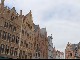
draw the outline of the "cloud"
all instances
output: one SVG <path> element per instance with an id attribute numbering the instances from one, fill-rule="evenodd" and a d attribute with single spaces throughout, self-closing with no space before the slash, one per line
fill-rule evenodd
<path id="1" fill-rule="evenodd" d="M 11 9 L 14 5 L 15 6 L 18 13 L 19 13 L 19 10 L 23 10 L 23 14 L 25 15 L 31 10 L 32 10 L 33 18 L 35 24 L 39 24 L 41 28 L 44 27 L 48 28 L 47 29 L 47 31 L 48 35 L 53 34 L 53 43 L 56 47 L 58 49 L 62 51 L 64 51 L 64 50 L 66 46 L 67 42 L 76 43 L 78 43 L 80 40 L 79 41 L 80 37 L 79 38 L 80 34 L 80 0 L 6 0 L 5 3 L 5 5 L 9 6 Z"/>

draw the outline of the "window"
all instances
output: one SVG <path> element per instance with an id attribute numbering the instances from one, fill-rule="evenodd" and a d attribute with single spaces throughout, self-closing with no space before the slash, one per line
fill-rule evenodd
<path id="1" fill-rule="evenodd" d="M 28 32 L 27 35 L 28 36 L 29 36 Z"/>
<path id="2" fill-rule="evenodd" d="M 7 44 L 5 47 L 5 54 L 7 54 Z"/>
<path id="3" fill-rule="evenodd" d="M 22 30 L 22 34 L 24 35 L 24 30 Z"/>
<path id="4" fill-rule="evenodd" d="M 38 55 L 40 58 L 40 53 L 38 51 Z"/>
<path id="5" fill-rule="evenodd" d="M 7 46 L 7 55 L 9 52 L 9 46 Z"/>
<path id="6" fill-rule="evenodd" d="M 70 56 L 72 56 L 72 53 L 70 53 Z"/>
<path id="7" fill-rule="evenodd" d="M 26 42 L 26 48 L 28 48 L 28 44 Z"/>
<path id="8" fill-rule="evenodd" d="M 23 56 L 25 56 L 25 51 L 23 51 Z"/>
<path id="9" fill-rule="evenodd" d="M 36 54 L 36 59 L 37 57 L 37 52 Z"/>
<path id="10" fill-rule="evenodd" d="M 7 27 L 8 29 L 8 24 L 9 23 L 5 22 L 4 27 Z"/>
<path id="11" fill-rule="evenodd" d="M 15 48 L 14 55 L 15 56 L 17 56 L 18 53 L 17 52 L 18 48 Z"/>
<path id="12" fill-rule="evenodd" d="M 30 41 L 29 43 L 29 50 L 30 48 Z"/>
<path id="13" fill-rule="evenodd" d="M 25 59 L 27 59 L 27 55 L 25 55 Z"/>
<path id="14" fill-rule="evenodd" d="M 14 25 L 13 31 L 15 32 L 16 31 L 16 27 Z"/>
<path id="15" fill-rule="evenodd" d="M 0 39 L 1 37 L 2 29 L 1 31 L 0 29 Z"/>
<path id="16" fill-rule="evenodd" d="M 8 33 L 7 39 L 10 43 L 11 36 L 11 35 L 12 34 Z"/>
<path id="17" fill-rule="evenodd" d="M 8 54 L 9 52 L 9 46 L 6 45 L 5 48 L 5 54 Z"/>
<path id="18" fill-rule="evenodd" d="M 12 42 L 16 41 L 15 40 L 15 35 L 12 35 Z"/>
<path id="19" fill-rule="evenodd" d="M 25 55 L 25 51 L 23 51 L 23 55 Z"/>
<path id="20" fill-rule="evenodd" d="M 23 41 L 21 41 L 21 47 L 23 45 Z"/>
<path id="21" fill-rule="evenodd" d="M 11 16 L 11 20 L 14 20 L 14 18 L 15 17 Z"/>
<path id="22" fill-rule="evenodd" d="M 32 30 L 32 25 L 31 28 Z"/>
<path id="23" fill-rule="evenodd" d="M 10 55 L 13 55 L 13 51 L 14 47 L 11 47 L 10 50 Z"/>
<path id="24" fill-rule="evenodd" d="M 3 44 L 1 44 L 1 53 L 5 52 L 4 51 L 5 45 Z"/>
<path id="25" fill-rule="evenodd" d="M 2 39 L 6 40 L 6 33 L 8 32 L 3 31 Z"/>
<path id="26" fill-rule="evenodd" d="M 16 44 L 20 43 L 19 42 L 19 38 L 20 37 L 16 36 Z"/>
<path id="27" fill-rule="evenodd" d="M 24 45 L 26 45 L 26 40 L 24 40 Z"/>
<path id="28" fill-rule="evenodd" d="M 37 47 L 36 51 L 38 51 L 38 45 L 37 43 Z"/>
<path id="29" fill-rule="evenodd" d="M 12 25 L 10 24 L 9 24 L 9 29 L 13 30 L 12 29 Z"/>
<path id="30" fill-rule="evenodd" d="M 20 50 L 19 57 L 20 58 L 22 58 L 22 50 Z"/>
<path id="31" fill-rule="evenodd" d="M 30 59 L 32 59 L 32 53 L 30 53 Z"/>

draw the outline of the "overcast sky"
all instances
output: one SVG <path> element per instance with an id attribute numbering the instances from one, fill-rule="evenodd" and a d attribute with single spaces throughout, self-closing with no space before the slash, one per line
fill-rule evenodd
<path id="1" fill-rule="evenodd" d="M 5 5 L 11 7 L 9 8 L 15 7 L 18 13 L 21 11 L 19 10 L 23 10 L 23 14 L 25 15 L 31 10 L 32 10 L 33 20 L 35 24 L 39 24 L 41 28 L 45 28 L 46 27 L 48 35 L 53 34 L 53 39 L 54 37 L 53 42 L 53 44 L 56 48 L 57 49 L 64 52 L 64 48 L 65 49 L 68 42 L 74 43 L 78 43 L 80 40 L 80 0 L 6 0 L 5 3 Z"/>

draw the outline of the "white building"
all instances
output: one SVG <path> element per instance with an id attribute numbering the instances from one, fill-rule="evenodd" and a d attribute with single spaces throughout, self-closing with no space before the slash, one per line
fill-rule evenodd
<path id="1" fill-rule="evenodd" d="M 48 36 L 48 59 L 53 59 L 53 47 L 52 38 L 53 40 L 52 36 Z"/>

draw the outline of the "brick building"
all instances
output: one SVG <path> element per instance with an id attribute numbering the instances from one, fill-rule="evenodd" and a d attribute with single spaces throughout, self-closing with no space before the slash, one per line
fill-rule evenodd
<path id="1" fill-rule="evenodd" d="M 12 9 L 7 8 L 9 7 L 4 7 L 4 0 L 1 0 L 0 9 L 0 56 L 3 57 L 15 59 L 19 58 L 22 59 L 32 59 L 33 57 L 34 51 L 33 47 L 34 48 L 33 42 L 34 44 L 34 29 L 33 24 L 31 10 L 26 16 L 22 15 L 22 10 L 20 10 L 20 16 L 16 11 L 14 6 Z"/>
<path id="2" fill-rule="evenodd" d="M 41 55 L 40 46 L 40 40 L 41 42 L 40 37 L 40 29 L 39 25 L 35 25 L 34 23 L 34 30 L 35 28 L 34 33 L 35 33 L 34 36 L 34 48 L 35 52 L 34 55 L 34 59 L 41 59 Z"/>
<path id="3" fill-rule="evenodd" d="M 77 44 L 72 44 L 68 42 L 68 43 L 65 50 L 65 59 L 80 59 L 80 42 Z"/>
<path id="4" fill-rule="evenodd" d="M 41 39 L 40 43 L 40 47 L 41 55 L 41 59 L 48 59 L 48 41 L 46 28 L 42 28 L 41 30 L 40 28 L 40 41 Z"/>
<path id="5" fill-rule="evenodd" d="M 35 35 L 34 40 L 35 41 L 34 44 L 34 48 L 35 52 L 34 57 L 36 59 L 48 59 L 48 46 L 47 33 L 45 28 L 40 29 L 39 25 L 35 25 L 34 23 L 35 30 L 34 31 L 35 34 L 33 35 Z"/>
<path id="6" fill-rule="evenodd" d="M 26 58 L 26 59 L 32 59 L 33 58 L 33 54 L 34 54 L 34 49 L 33 50 L 34 46 L 33 43 L 34 43 L 34 26 L 33 27 L 32 14 L 31 14 L 31 11 L 25 16 L 22 15 L 22 25 L 21 25 L 20 55 L 19 56 L 20 58 L 25 59 Z M 21 11 L 22 12 L 22 11 Z M 22 14 L 22 13 L 21 14 Z"/>

